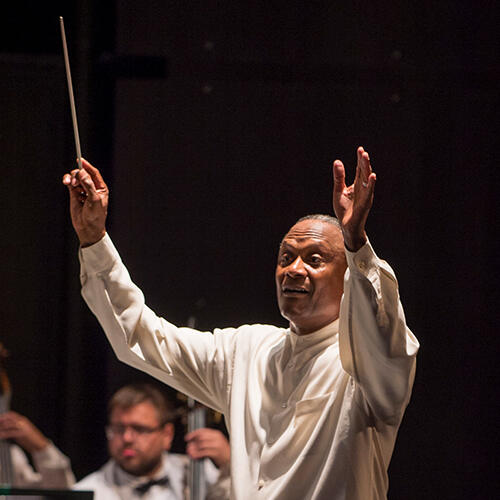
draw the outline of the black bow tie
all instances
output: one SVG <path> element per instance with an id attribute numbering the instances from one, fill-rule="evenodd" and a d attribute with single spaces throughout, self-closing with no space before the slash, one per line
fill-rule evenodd
<path id="1" fill-rule="evenodd" d="M 165 476 L 158 479 L 153 479 L 135 487 L 134 490 L 141 496 L 145 494 L 152 486 L 159 485 L 164 486 L 168 484 L 169 480 L 168 476 Z"/>

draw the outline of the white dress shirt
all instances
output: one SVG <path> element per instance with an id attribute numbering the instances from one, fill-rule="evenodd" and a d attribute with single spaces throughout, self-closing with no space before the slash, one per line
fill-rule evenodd
<path id="1" fill-rule="evenodd" d="M 184 490 L 185 470 L 187 466 L 187 460 L 185 456 L 164 453 L 162 460 L 162 466 L 158 473 L 153 478 L 145 477 L 139 477 L 129 474 L 119 467 L 114 460 L 110 459 L 102 468 L 85 477 L 74 486 L 74 490 L 94 490 L 94 500 L 132 500 L 136 499 L 147 500 L 157 499 L 170 500 L 184 500 Z M 158 479 L 168 477 L 168 483 L 155 485 L 142 495 L 134 489 L 140 485 L 146 483 L 151 479 Z"/>
<path id="2" fill-rule="evenodd" d="M 78 490 L 94 490 L 94 500 L 184 500 L 187 481 L 186 475 L 188 470 L 189 460 L 187 456 L 178 454 L 164 453 L 162 457 L 162 465 L 155 477 L 138 477 L 125 472 L 112 458 L 102 467 L 76 483 L 73 489 Z M 207 459 L 204 463 L 204 472 L 207 485 L 216 483 L 218 476 L 218 469 Z M 152 479 L 159 479 L 167 477 L 169 481 L 152 486 L 144 493 L 137 492 L 136 488 Z M 227 499 L 227 490 L 221 498 Z"/>
<path id="3" fill-rule="evenodd" d="M 69 458 L 65 455 L 50 441 L 49 444 L 42 450 L 33 452 L 31 455 L 35 468 L 33 468 L 29 462 L 25 452 L 17 444 L 11 444 L 10 449 L 12 462 L 13 478 L 12 486 L 19 488 L 37 488 L 60 489 L 69 489 L 74 484 L 75 480 L 72 470 Z"/>
<path id="4" fill-rule="evenodd" d="M 159 317 L 145 305 L 142 292 L 132 282 L 110 238 L 107 234 L 101 241 L 80 251 L 82 294 L 101 324 L 118 358 L 223 413 L 230 433 L 232 494 L 236 500 L 303 500 L 310 499 L 345 500 L 377 500 L 385 498 L 388 487 L 387 470 L 400 423 L 411 393 L 418 342 L 407 327 L 399 297 L 397 283 L 391 268 L 377 257 L 368 241 L 356 254 L 346 251 L 348 268 L 346 272 L 340 318 L 316 332 L 299 337 L 287 329 L 266 325 L 245 325 L 238 328 L 217 329 L 212 333 L 177 327 Z"/>

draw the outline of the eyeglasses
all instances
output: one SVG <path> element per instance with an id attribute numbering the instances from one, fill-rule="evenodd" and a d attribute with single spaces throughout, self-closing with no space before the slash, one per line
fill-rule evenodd
<path id="1" fill-rule="evenodd" d="M 153 428 L 150 427 L 132 424 L 128 425 L 118 424 L 109 424 L 105 429 L 107 439 L 110 440 L 118 436 L 122 437 L 128 429 L 132 438 L 134 438 L 149 435 L 162 429 L 163 425 Z"/>

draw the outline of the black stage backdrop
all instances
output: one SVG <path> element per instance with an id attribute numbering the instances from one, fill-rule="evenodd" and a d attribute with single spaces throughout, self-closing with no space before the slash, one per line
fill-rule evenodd
<path id="1" fill-rule="evenodd" d="M 201 329 L 252 322 L 283 323 L 275 305 L 273 273 L 279 240 L 293 222 L 306 213 L 331 212 L 331 162 L 340 157 L 353 173 L 356 147 L 361 144 L 370 152 L 379 181 L 367 229 L 375 250 L 396 269 L 408 322 L 422 344 L 413 396 L 403 422 L 390 469 L 390 499 L 493 499 L 498 488 L 493 451 L 497 443 L 496 361 L 495 280 L 497 251 L 494 231 L 498 145 L 498 18 L 493 2 L 298 2 L 172 2 L 163 0 L 83 2 L 6 2 L 0 31 L 1 255 L 2 342 L 12 351 L 7 364 L 14 391 L 12 408 L 28 416 L 71 458 L 78 479 L 105 462 L 105 400 L 121 383 L 149 378 L 117 362 L 96 322 L 79 296 L 77 244 L 69 222 L 66 192 L 59 179 L 73 165 L 74 147 L 59 36 L 58 15 L 65 16 L 84 156 L 102 170 L 112 190 L 109 230 L 135 281 L 141 286 L 151 307 L 174 322 L 185 324 L 192 315 Z"/>

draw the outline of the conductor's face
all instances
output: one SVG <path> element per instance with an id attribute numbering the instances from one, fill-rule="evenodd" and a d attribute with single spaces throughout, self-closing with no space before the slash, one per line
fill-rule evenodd
<path id="1" fill-rule="evenodd" d="M 147 400 L 129 408 L 113 408 L 110 417 L 110 422 L 106 429 L 108 441 L 108 449 L 111 456 L 121 468 L 130 474 L 138 476 L 153 476 L 161 467 L 163 450 L 169 450 L 173 437 L 173 425 L 169 423 L 162 425 L 160 421 L 157 409 Z"/>
<path id="2" fill-rule="evenodd" d="M 277 297 L 281 314 L 289 320 L 292 331 L 300 335 L 314 332 L 338 318 L 343 290 L 343 279 L 346 268 L 346 262 L 343 239 L 340 229 L 330 223 L 312 219 L 301 221 L 292 227 L 281 243 L 276 270 Z"/>

